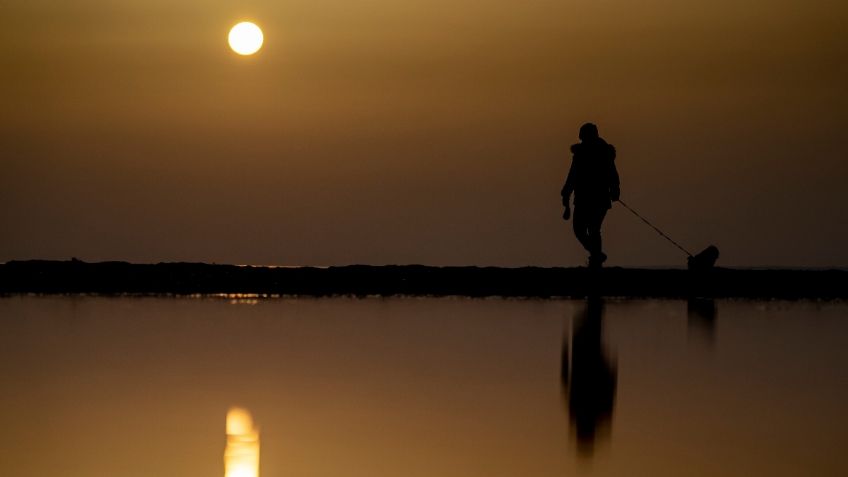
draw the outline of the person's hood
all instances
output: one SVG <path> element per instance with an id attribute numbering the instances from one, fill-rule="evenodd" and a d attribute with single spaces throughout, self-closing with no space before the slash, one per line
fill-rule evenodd
<path id="1" fill-rule="evenodd" d="M 585 142 L 578 143 L 571 145 L 571 150 L 572 154 L 577 154 L 590 149 L 595 148 L 603 147 L 612 149 L 614 152 L 614 147 L 606 142 L 603 138 L 599 138 L 589 143 Z"/>

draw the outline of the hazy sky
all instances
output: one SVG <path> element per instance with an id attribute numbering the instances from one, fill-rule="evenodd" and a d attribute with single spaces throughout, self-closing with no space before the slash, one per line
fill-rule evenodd
<path id="1" fill-rule="evenodd" d="M 597 122 L 604 137 L 618 148 L 623 198 L 695 252 L 713 242 L 722 249 L 721 265 L 848 266 L 848 204 L 845 132 L 848 125 L 848 3 L 841 0 L 643 0 L 511 1 L 187 0 L 3 0 L 0 41 L 0 261 L 31 258 L 308 265 L 414 263 L 441 265 L 579 265 L 586 255 L 561 217 L 559 191 L 571 159 L 568 151 L 583 121 Z M 610 211 L 604 228 L 609 265 L 683 265 L 682 254 L 621 208 Z M 229 27 L 243 19 L 255 20 L 265 31 L 265 46 L 255 57 L 237 57 L 225 44 Z"/>

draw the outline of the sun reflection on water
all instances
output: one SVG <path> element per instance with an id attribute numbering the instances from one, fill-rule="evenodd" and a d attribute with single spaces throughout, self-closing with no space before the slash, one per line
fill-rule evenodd
<path id="1" fill-rule="evenodd" d="M 259 433 L 253 422 L 250 412 L 243 408 L 233 407 L 228 412 L 226 422 L 227 445 L 224 453 L 225 471 L 225 477 L 259 477 Z"/>

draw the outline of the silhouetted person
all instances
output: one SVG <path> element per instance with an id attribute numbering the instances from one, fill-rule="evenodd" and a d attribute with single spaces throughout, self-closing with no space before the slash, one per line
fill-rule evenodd
<path id="1" fill-rule="evenodd" d="M 571 146 L 572 162 L 565 184 L 561 190 L 562 202 L 565 208 L 563 217 L 566 221 L 571 217 L 570 196 L 574 193 L 573 229 L 578 240 L 589 253 L 589 267 L 600 267 L 607 257 L 602 251 L 601 226 L 607 211 L 611 206 L 612 201 L 618 201 L 620 194 L 618 173 L 614 162 L 616 154 L 615 148 L 599 137 L 597 126 L 591 123 L 585 123 L 579 130 L 580 143 Z"/>
<path id="2" fill-rule="evenodd" d="M 570 372 L 569 367 L 568 338 L 564 340 L 562 358 L 561 376 L 563 388 L 568 391 L 567 396 L 568 412 L 572 428 L 576 431 L 578 454 L 588 457 L 593 453 L 596 439 L 602 429 L 608 429 L 611 422 L 616 391 L 617 373 L 615 366 L 607 356 L 602 343 L 603 323 L 603 301 L 599 298 L 589 298 L 585 307 L 576 314 L 572 323 L 573 334 Z"/>

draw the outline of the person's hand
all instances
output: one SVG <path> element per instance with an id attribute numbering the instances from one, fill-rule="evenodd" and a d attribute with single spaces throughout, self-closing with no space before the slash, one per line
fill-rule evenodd
<path id="1" fill-rule="evenodd" d="M 562 216 L 564 220 L 568 221 L 570 219 L 571 215 L 571 211 L 569 206 L 567 205 L 566 205 Z"/>

